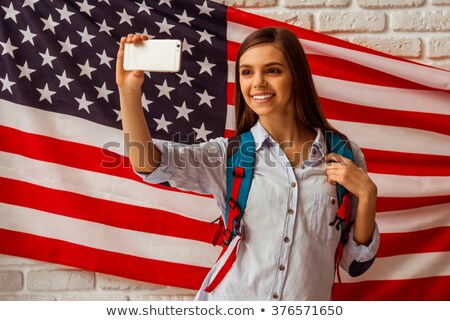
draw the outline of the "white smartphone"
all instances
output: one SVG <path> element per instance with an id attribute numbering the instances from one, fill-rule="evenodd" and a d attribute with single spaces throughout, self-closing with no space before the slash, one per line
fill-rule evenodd
<path id="1" fill-rule="evenodd" d="M 181 62 L 182 44 L 180 40 L 174 39 L 152 39 L 130 44 L 125 43 L 124 54 L 124 70 L 138 70 L 160 72 L 177 72 L 180 70 Z"/>

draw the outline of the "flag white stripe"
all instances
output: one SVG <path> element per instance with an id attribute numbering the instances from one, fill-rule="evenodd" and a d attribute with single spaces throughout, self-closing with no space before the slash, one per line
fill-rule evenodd
<path id="1" fill-rule="evenodd" d="M 388 87 L 348 81 L 323 76 L 313 75 L 314 82 L 319 96 L 325 98 L 352 104 L 391 110 L 432 113 L 437 114 L 450 115 L 449 100 L 450 102 L 450 95 L 443 92 L 427 90 L 417 90 Z M 228 72 L 229 82 L 235 82 L 235 77 L 234 73 L 235 61 L 228 61 Z"/>
<path id="2" fill-rule="evenodd" d="M 236 130 L 235 119 L 235 107 L 231 105 L 227 105 L 227 112 L 225 129 L 230 130 Z"/>
<path id="3" fill-rule="evenodd" d="M 0 228 L 60 240 L 93 248 L 136 256 L 151 259 L 177 263 L 211 267 L 214 263 L 220 251 L 209 244 L 203 242 L 167 236 L 124 229 L 93 222 L 61 216 L 23 207 L 0 203 Z M 168 252 L 168 248 L 173 249 Z"/>
<path id="4" fill-rule="evenodd" d="M 347 103 L 393 110 L 397 110 L 415 112 L 423 112 L 447 115 L 450 115 L 450 110 L 449 106 L 450 100 L 450 95 L 443 92 L 424 90 L 417 90 L 396 88 L 366 84 L 319 76 L 313 76 L 314 82 L 320 97 L 326 98 Z"/>
<path id="5" fill-rule="evenodd" d="M 369 171 L 369 175 L 378 188 L 378 197 L 416 197 L 437 196 L 450 195 L 450 177 L 444 176 L 410 176 L 394 175 L 371 173 Z"/>
<path id="6" fill-rule="evenodd" d="M 446 226 L 446 227 L 450 227 L 450 203 L 441 204 L 399 211 L 394 211 L 377 213 L 376 220 L 381 233 L 403 233 L 419 231 Z"/>
<path id="7" fill-rule="evenodd" d="M 121 130 L 102 125 L 77 117 L 43 110 L 14 103 L 6 100 L 0 99 L 0 125 L 11 127 L 22 131 L 51 137 L 97 147 L 102 148 L 109 142 L 119 142 L 122 147 L 123 135 Z M 121 153 L 123 156 L 123 151 L 121 147 Z"/>
<path id="8" fill-rule="evenodd" d="M 430 253 L 409 254 L 389 257 L 377 258 L 369 270 L 361 276 L 354 278 L 350 277 L 347 273 L 342 270 L 340 274 L 343 282 L 348 283 L 353 283 L 367 281 L 401 280 L 423 278 L 438 276 L 446 276 L 450 275 L 450 252 L 432 252 Z"/>
<path id="9" fill-rule="evenodd" d="M 442 134 L 418 129 L 372 124 L 335 120 L 329 119 L 330 123 L 337 129 L 345 133 L 348 138 L 356 143 L 362 148 L 400 152 L 434 155 L 450 156 L 450 137 Z"/>
<path id="10" fill-rule="evenodd" d="M 221 214 L 214 199 L 190 194 L 162 189 L 158 188 L 132 180 L 74 168 L 57 164 L 35 160 L 15 154 L 0 152 L 0 166 L 2 177 L 23 181 L 49 188 L 76 193 L 100 199 L 149 208 L 159 209 L 208 222 L 212 221 Z"/>
<path id="11" fill-rule="evenodd" d="M 450 86 L 449 73 L 446 71 L 432 68 L 408 62 L 384 57 L 350 49 L 314 41 L 301 39 L 301 43 L 306 53 L 341 59 L 345 60 L 380 71 L 427 86 L 434 88 L 446 90 L 450 90 Z M 227 34 L 228 40 L 233 42 L 242 43 L 248 34 L 249 34 L 257 29 L 232 22 L 228 22 L 227 27 Z"/>
<path id="12" fill-rule="evenodd" d="M 61 139 L 92 146 L 102 148 L 109 142 L 116 142 L 121 146 L 110 150 L 123 156 L 123 134 L 121 130 L 107 127 L 75 117 L 36 109 L 0 100 L 0 125 L 14 128 L 22 131 Z M 335 127 L 345 132 L 347 136 L 361 147 L 366 148 L 423 154 L 440 155 L 450 156 L 450 140 L 448 136 L 436 133 L 408 128 L 329 120 Z M 227 110 L 227 129 L 236 129 L 231 121 L 234 117 L 234 107 L 229 106 Z M 47 123 L 52 123 L 52 126 L 42 126 Z M 14 109 L 14 113 L 9 112 Z"/>

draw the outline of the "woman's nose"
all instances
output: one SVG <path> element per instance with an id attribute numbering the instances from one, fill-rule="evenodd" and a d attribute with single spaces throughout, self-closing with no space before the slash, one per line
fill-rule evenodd
<path id="1" fill-rule="evenodd" d="M 261 73 L 255 73 L 255 76 L 253 82 L 253 87 L 256 88 L 264 87 L 268 84 L 267 83 L 263 74 Z"/>

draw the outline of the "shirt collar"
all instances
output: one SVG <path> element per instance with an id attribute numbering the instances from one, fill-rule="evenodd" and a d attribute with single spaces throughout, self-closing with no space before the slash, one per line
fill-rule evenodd
<path id="1" fill-rule="evenodd" d="M 323 158 L 326 153 L 326 147 L 325 138 L 323 132 L 318 128 L 313 128 L 317 133 L 310 152 L 309 157 L 309 161 L 316 162 Z M 275 143 L 267 131 L 262 125 L 259 120 L 257 122 L 251 129 L 255 142 L 255 148 L 257 152 L 264 144 L 268 144 L 270 146 L 274 146 L 271 144 Z"/>

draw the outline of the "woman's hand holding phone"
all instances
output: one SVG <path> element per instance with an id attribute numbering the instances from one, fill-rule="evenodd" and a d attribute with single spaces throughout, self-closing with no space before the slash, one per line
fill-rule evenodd
<path id="1" fill-rule="evenodd" d="M 126 37 L 121 37 L 120 44 L 117 56 L 116 69 L 116 82 L 119 88 L 125 90 L 129 89 L 133 90 L 140 89 L 144 80 L 144 72 L 141 70 L 136 70 L 126 71 L 124 68 L 124 61 L 125 43 L 138 43 L 149 39 L 147 35 L 134 34 L 130 34 Z"/>

